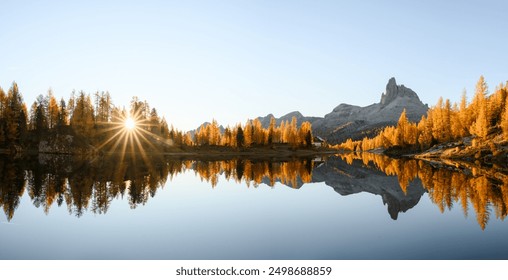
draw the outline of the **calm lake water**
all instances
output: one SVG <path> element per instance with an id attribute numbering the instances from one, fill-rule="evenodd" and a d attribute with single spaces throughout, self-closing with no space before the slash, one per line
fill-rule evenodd
<path id="1" fill-rule="evenodd" d="M 508 259 L 508 222 L 504 220 L 507 214 L 508 180 L 504 174 L 460 165 L 445 168 L 417 161 L 401 161 L 370 154 L 358 155 L 350 154 L 330 157 L 326 159 L 260 160 L 193 161 L 162 158 L 116 158 L 85 163 L 69 158 L 44 156 L 24 161 L 0 157 L 0 204 L 5 214 L 0 215 L 0 259 Z"/>

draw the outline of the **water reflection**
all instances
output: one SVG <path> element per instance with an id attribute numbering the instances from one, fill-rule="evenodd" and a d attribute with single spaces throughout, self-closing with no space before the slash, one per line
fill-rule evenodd
<path id="1" fill-rule="evenodd" d="M 210 183 L 213 188 L 219 183 L 219 177 L 223 174 L 227 180 L 233 180 L 239 183 L 243 181 L 249 186 L 256 186 L 262 183 L 272 186 L 278 182 L 295 188 L 311 181 L 311 176 L 313 165 L 313 159 L 276 160 L 272 161 L 258 161 L 243 159 L 233 159 L 218 161 L 209 161 L 168 158 L 153 156 L 151 161 L 141 160 L 131 155 L 123 156 L 111 156 L 90 162 L 83 162 L 67 156 L 54 156 L 42 155 L 38 158 L 25 161 L 8 159 L 4 158 L 0 160 L 0 172 L 4 180 L 0 182 L 0 204 L 3 208 L 9 221 L 13 218 L 15 210 L 19 205 L 21 196 L 27 191 L 32 203 L 38 208 L 42 208 L 45 213 L 49 213 L 50 209 L 55 203 L 59 206 L 65 203 L 70 213 L 79 217 L 88 210 L 96 214 L 103 214 L 107 212 L 112 201 L 116 198 L 127 196 L 131 208 L 135 208 L 139 205 L 144 205 L 150 198 L 155 196 L 158 190 L 166 184 L 166 180 L 187 170 L 193 170 L 202 180 Z"/>
<path id="2" fill-rule="evenodd" d="M 428 162 L 413 160 L 397 160 L 374 154 L 362 153 L 341 154 L 341 158 L 351 164 L 355 161 L 360 161 L 366 166 L 372 166 L 386 174 L 397 176 L 400 188 L 405 193 L 411 192 L 411 183 L 420 181 L 432 202 L 443 212 L 447 209 L 451 210 L 455 203 L 462 208 L 464 215 L 468 216 L 471 205 L 476 216 L 477 221 L 481 228 L 485 229 L 493 211 L 496 218 L 503 220 L 507 215 L 508 191 L 508 176 L 499 169 L 495 168 L 486 168 L 465 162 Z"/>
<path id="3" fill-rule="evenodd" d="M 461 207 L 466 217 L 472 208 L 481 228 L 485 228 L 493 212 L 496 218 L 503 220 L 507 214 L 508 190 L 508 176 L 496 169 L 483 169 L 463 163 L 450 163 L 446 165 L 413 160 L 397 160 L 375 154 L 361 153 L 349 153 L 322 159 L 312 159 L 308 158 L 259 160 L 235 158 L 224 160 L 197 160 L 170 158 L 159 156 L 152 156 L 150 161 L 141 160 L 131 155 L 119 157 L 113 155 L 90 162 L 81 161 L 68 156 L 55 156 L 41 155 L 35 159 L 23 160 L 8 158 L 0 158 L 0 203 L 9 221 L 13 218 L 23 195 L 26 191 L 34 206 L 48 213 L 53 205 L 66 206 L 70 214 L 80 217 L 87 211 L 97 214 L 105 214 L 115 198 L 126 197 L 131 208 L 143 205 L 175 176 L 186 171 L 194 172 L 201 180 L 207 182 L 213 187 L 217 186 L 221 177 L 249 186 L 264 184 L 273 186 L 278 182 L 292 188 L 299 188 L 305 183 L 324 182 L 342 196 L 364 192 L 380 195 L 392 219 L 396 220 L 399 214 L 407 211 L 416 206 L 425 192 L 442 213 L 457 204 Z"/>

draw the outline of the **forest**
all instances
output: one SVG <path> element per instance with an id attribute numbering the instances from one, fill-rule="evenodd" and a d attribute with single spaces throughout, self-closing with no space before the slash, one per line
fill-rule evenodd
<path id="1" fill-rule="evenodd" d="M 91 151 L 115 151 L 120 150 L 124 152 L 148 151 L 153 152 L 175 151 L 175 149 L 192 149 L 192 147 L 225 147 L 244 150 L 253 147 L 271 147 L 276 144 L 285 145 L 292 149 L 302 148 L 307 149 L 312 147 L 313 139 L 311 123 L 303 122 L 298 128 L 296 118 L 290 122 L 286 121 L 276 125 L 275 119 L 271 119 L 269 127 L 263 127 L 258 119 L 250 120 L 232 127 L 221 128 L 215 120 L 200 127 L 194 132 L 184 132 L 169 125 L 165 118 L 160 116 L 155 108 L 151 108 L 147 101 L 142 101 L 137 97 L 133 97 L 130 103 L 130 108 L 115 106 L 109 92 L 97 92 L 90 94 L 81 91 L 77 94 L 74 90 L 69 99 L 57 99 L 51 89 L 44 95 L 39 95 L 29 108 L 25 104 L 17 84 L 13 82 L 7 93 L 0 87 L 0 152 L 5 154 L 34 153 L 87 153 Z"/>
<path id="2" fill-rule="evenodd" d="M 488 87 L 482 75 L 476 84 L 475 93 L 471 102 L 468 102 L 465 89 L 459 104 L 453 103 L 448 99 L 439 98 L 437 104 L 430 108 L 426 116 L 422 116 L 421 120 L 415 124 L 407 119 L 405 109 L 402 113 L 396 126 L 388 126 L 383 129 L 373 138 L 365 138 L 359 141 L 353 141 L 349 139 L 338 147 L 353 151 L 365 151 L 377 149 L 399 149 L 404 152 L 421 152 L 430 148 L 434 145 L 467 139 L 471 139 L 472 148 L 488 145 L 487 149 L 494 153 L 508 142 L 508 108 L 507 103 L 508 83 L 499 85 L 490 95 Z"/>

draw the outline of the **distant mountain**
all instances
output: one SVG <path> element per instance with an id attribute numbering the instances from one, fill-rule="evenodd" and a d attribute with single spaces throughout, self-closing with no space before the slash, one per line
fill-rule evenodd
<path id="1" fill-rule="evenodd" d="M 188 131 L 190 133 L 191 137 L 194 137 L 195 134 L 201 130 L 201 129 L 207 127 L 205 126 L 212 124 L 209 122 L 205 122 L 198 127 L 198 128 Z M 222 125 L 219 125 L 219 129 L 220 133 L 224 133 L 225 129 Z"/>
<path id="2" fill-rule="evenodd" d="M 346 104 L 341 104 L 323 118 L 312 123 L 314 134 L 318 135 L 326 139 L 332 143 L 339 143 L 344 141 L 348 138 L 358 140 L 366 136 L 373 136 L 383 127 L 396 124 L 403 110 L 405 109 L 408 119 L 415 122 L 420 120 L 422 116 L 426 114 L 428 110 L 428 106 L 422 103 L 416 93 L 403 85 L 397 85 L 395 78 L 391 78 L 387 84 L 385 93 L 382 94 L 380 102 L 364 107 L 357 106 Z"/>
<path id="3" fill-rule="evenodd" d="M 275 118 L 276 120 L 276 125 L 280 125 L 283 121 L 291 122 L 293 117 L 296 117 L 298 127 L 303 122 L 307 121 L 313 123 L 318 120 L 322 119 L 324 118 L 318 117 L 306 117 L 302 115 L 299 111 L 295 111 L 287 114 L 279 118 Z M 264 117 L 260 117 L 256 118 L 259 119 L 263 127 L 268 128 L 270 123 L 271 118 L 274 117 L 272 114 L 268 114 L 268 115 Z"/>
<path id="4" fill-rule="evenodd" d="M 314 134 L 319 136 L 331 143 L 339 143 L 351 138 L 354 140 L 359 140 L 366 136 L 372 137 L 381 129 L 386 126 L 396 124 L 403 110 L 406 109 L 408 119 L 415 122 L 420 120 L 422 116 L 426 114 L 428 110 L 428 106 L 422 103 L 416 93 L 403 85 L 397 85 L 395 78 L 391 78 L 388 82 L 385 93 L 382 93 L 380 102 L 364 107 L 346 104 L 341 104 L 334 108 L 333 111 L 327 114 L 323 117 L 308 117 L 304 116 L 298 111 L 292 112 L 276 119 L 278 125 L 283 121 L 290 121 L 294 115 L 297 119 L 298 125 L 305 121 L 311 122 Z M 258 117 L 264 127 L 268 127 L 270 119 L 274 115 L 270 114 L 264 117 Z"/>

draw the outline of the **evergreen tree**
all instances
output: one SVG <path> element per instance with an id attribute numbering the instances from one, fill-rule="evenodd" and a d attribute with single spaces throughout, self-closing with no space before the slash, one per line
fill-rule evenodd
<path id="1" fill-rule="evenodd" d="M 488 124 L 489 126 L 487 107 L 487 102 L 485 98 L 486 86 L 484 86 L 483 75 L 477 85 L 477 88 L 474 101 L 473 107 L 472 109 L 476 111 L 476 117 L 474 122 L 470 128 L 470 133 L 483 138 L 487 137 L 488 131 Z"/>
<path id="2" fill-rule="evenodd" d="M 272 116 L 270 120 L 269 129 L 268 127 L 268 132 L 267 143 L 270 145 L 275 142 L 278 140 L 274 139 L 276 137 L 275 133 L 276 134 L 275 130 L 276 122 L 275 118 Z"/>
<path id="3" fill-rule="evenodd" d="M 502 116 L 501 122 L 501 126 L 504 138 L 504 140 L 507 140 L 508 142 L 508 97 L 505 103 L 504 110 Z"/>
<path id="4" fill-rule="evenodd" d="M 237 147 L 242 148 L 244 145 L 245 138 L 244 136 L 244 132 L 241 126 L 239 125 L 238 124 L 236 135 L 236 145 Z"/>
<path id="5" fill-rule="evenodd" d="M 60 101 L 60 105 L 58 109 L 57 126 L 59 126 L 60 127 L 68 124 L 68 116 L 65 100 L 62 98 Z"/>
<path id="6" fill-rule="evenodd" d="M 93 106 L 88 95 L 87 97 L 84 92 L 80 92 L 77 100 L 76 101 L 76 105 L 74 111 L 70 120 L 70 125 L 75 131 L 77 133 L 87 137 L 93 137 L 94 121 L 94 113 Z"/>
<path id="7" fill-rule="evenodd" d="M 52 90 L 50 89 L 46 98 L 47 102 L 47 109 L 46 114 L 47 112 L 47 117 L 48 126 L 50 129 L 55 127 L 56 125 L 57 127 L 59 111 L 58 103 L 56 99 L 53 94 Z"/>
<path id="8" fill-rule="evenodd" d="M 14 81 L 11 87 L 8 92 L 6 100 L 5 116 L 6 122 L 6 139 L 8 143 L 16 144 L 20 144 L 24 137 L 27 128 L 26 109 L 24 106 L 22 97 L 19 91 L 18 86 Z"/>
<path id="9" fill-rule="evenodd" d="M 469 134 L 468 133 L 469 128 L 472 124 L 472 120 L 468 111 L 467 97 L 467 93 L 465 89 L 464 88 L 462 95 L 458 113 L 457 112 L 458 117 L 457 121 L 458 121 L 460 129 L 459 130 L 459 137 L 464 137 Z"/>

